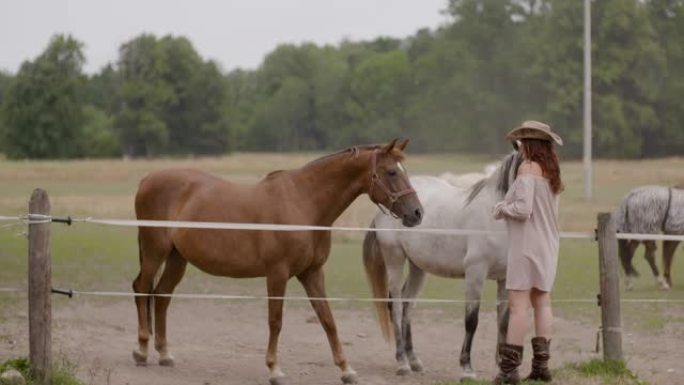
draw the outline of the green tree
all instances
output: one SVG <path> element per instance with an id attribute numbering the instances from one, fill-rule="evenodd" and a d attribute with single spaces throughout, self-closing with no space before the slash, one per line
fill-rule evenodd
<path id="1" fill-rule="evenodd" d="M 3 101 L 2 114 L 5 128 L 3 133 L 6 155 L 11 158 L 68 158 L 82 156 L 83 148 L 78 144 L 84 120 L 83 111 L 83 97 L 84 77 L 81 70 L 85 60 L 82 51 L 82 44 L 70 36 L 57 35 L 51 39 L 47 48 L 35 61 L 23 63 L 15 79 L 11 84 Z"/>
<path id="2" fill-rule="evenodd" d="M 593 69 L 593 82 L 594 122 L 597 127 L 595 141 L 597 153 L 605 156 L 636 157 L 645 155 L 644 148 L 645 139 L 654 135 L 658 120 L 656 114 L 655 105 L 659 95 L 658 79 L 664 71 L 665 58 L 663 51 L 656 39 L 656 33 L 644 5 L 637 1 L 605 0 L 595 4 L 593 18 L 595 29 L 595 44 Z"/>
<path id="3" fill-rule="evenodd" d="M 512 123 L 520 120 L 525 116 L 529 101 L 523 96 L 527 94 L 525 71 L 528 62 L 522 57 L 517 43 L 524 39 L 520 32 L 520 20 L 524 13 L 518 2 L 510 0 L 450 0 L 448 10 L 455 20 L 449 37 L 461 40 L 470 57 L 475 61 L 476 71 L 469 74 L 470 112 L 467 117 L 469 137 L 465 139 L 471 144 L 472 148 L 497 154 L 507 148 L 502 138 Z"/>
<path id="4" fill-rule="evenodd" d="M 223 108 L 224 114 L 231 138 L 232 148 L 240 150 L 251 149 L 255 149 L 249 147 L 250 134 L 252 127 L 256 107 L 259 99 L 259 95 L 257 91 L 256 71 L 249 71 L 238 69 L 226 74 L 225 81 L 225 89 L 226 95 Z"/>
<path id="5" fill-rule="evenodd" d="M 528 16 L 525 34 L 527 43 L 525 55 L 528 59 L 530 72 L 528 83 L 535 96 L 541 100 L 536 103 L 539 107 L 532 114 L 540 119 L 551 122 L 555 130 L 563 136 L 565 144 L 562 149 L 564 155 L 579 156 L 582 150 L 583 136 L 582 126 L 583 122 L 583 2 L 556 0 L 546 0 L 537 5 L 538 13 Z"/>
<path id="6" fill-rule="evenodd" d="M 322 64 L 320 52 L 312 43 L 299 46 L 291 45 L 281 45 L 266 57 L 256 77 L 259 102 L 254 111 L 254 118 L 248 141 L 248 145 L 270 150 L 297 150 L 316 149 L 326 146 L 327 138 L 318 119 L 318 109 L 316 103 L 316 78 L 325 68 Z"/>
<path id="7" fill-rule="evenodd" d="M 230 136 L 227 121 L 223 114 L 225 87 L 223 77 L 215 63 L 203 61 L 186 38 L 168 36 L 158 39 L 152 35 L 142 35 L 122 45 L 118 66 L 121 82 L 121 105 L 116 114 L 115 122 L 125 154 L 129 156 L 152 156 L 164 153 L 181 154 L 204 154 L 225 152 L 229 147 Z"/>
<path id="8" fill-rule="evenodd" d="M 169 152 L 174 153 L 212 154 L 225 152 L 228 147 L 229 132 L 222 113 L 225 95 L 225 86 L 222 75 L 214 62 L 204 62 L 187 38 L 166 36 L 157 43 L 162 54 L 162 77 L 171 89 L 173 96 L 163 107 L 162 117 L 169 130 Z"/>
<path id="9" fill-rule="evenodd" d="M 79 141 L 80 146 L 83 150 L 82 156 L 93 158 L 121 156 L 121 148 L 119 139 L 113 128 L 113 117 L 102 110 L 91 105 L 86 105 L 83 110 L 84 118 L 84 124 L 82 130 L 82 134 Z"/>
<path id="10" fill-rule="evenodd" d="M 0 102 L 1 104 L 9 87 L 14 77 L 10 74 L 0 70 Z"/>
<path id="11" fill-rule="evenodd" d="M 411 83 L 409 62 L 406 52 L 401 50 L 394 50 L 370 55 L 351 71 L 349 83 L 350 97 L 345 104 L 347 115 L 353 118 L 354 123 L 348 126 L 348 134 L 353 142 L 364 142 L 383 141 L 390 137 L 400 136 L 405 129 L 403 112 L 406 106 L 406 97 L 410 92 Z"/>
<path id="12" fill-rule="evenodd" d="M 0 70 L 0 152 L 4 152 L 4 143 L 3 145 L 4 131 L 3 124 L 4 120 L 2 115 L 3 111 L 2 109 L 3 101 L 11 83 L 14 77 L 9 74 Z"/>
<path id="13" fill-rule="evenodd" d="M 120 73 L 116 70 L 112 64 L 107 64 L 100 72 L 88 77 L 86 84 L 85 97 L 88 103 L 111 115 L 118 111 L 120 99 L 120 90 L 121 82 Z"/>
<path id="14" fill-rule="evenodd" d="M 163 54 L 159 48 L 156 37 L 152 35 L 144 34 L 122 45 L 119 50 L 119 56 L 118 67 L 121 79 L 121 107 L 116 116 L 114 123 L 119 135 L 123 152 L 127 156 L 153 156 L 164 152 L 168 143 L 169 135 L 168 127 L 161 117 L 165 105 L 171 103 L 174 97 L 173 90 L 163 77 L 165 63 L 163 59 Z"/>
<path id="15" fill-rule="evenodd" d="M 656 78 L 656 87 L 661 91 L 655 105 L 657 123 L 654 127 L 654 132 L 650 132 L 644 138 L 644 156 L 671 155 L 682 155 L 682 149 L 684 145 L 684 103 L 684 52 L 684 0 L 648 0 L 645 5 L 656 32 L 658 42 L 664 51 L 665 63 L 661 73 Z"/>

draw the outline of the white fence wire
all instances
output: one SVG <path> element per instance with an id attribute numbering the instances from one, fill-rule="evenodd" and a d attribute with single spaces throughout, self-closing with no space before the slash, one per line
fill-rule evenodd
<path id="1" fill-rule="evenodd" d="M 133 227 L 183 228 L 206 229 L 264 231 L 334 231 L 357 232 L 409 232 L 460 236 L 479 235 L 504 235 L 505 231 L 495 231 L 471 229 L 425 228 L 380 228 L 302 225 L 284 224 L 178 221 L 113 219 L 85 217 L 81 218 L 47 216 L 39 214 L 30 214 L 23 216 L 0 216 L 0 221 L 11 222 L 19 221 L 28 224 L 38 224 L 55 222 L 97 224 L 101 225 Z M 153 296 L 192 299 L 256 300 L 277 299 L 291 301 L 311 301 L 322 300 L 334 302 L 400 302 L 423 303 L 466 303 L 467 300 L 431 298 L 399 299 L 351 297 L 335 297 L 317 298 L 289 296 L 285 297 L 277 297 L 246 295 L 201 294 L 153 294 L 106 291 L 81 291 L 68 289 L 59 291 L 61 294 L 91 296 L 127 297 L 138 296 Z M 617 233 L 617 239 L 646 240 L 663 240 L 684 241 L 683 235 Z M 595 240 L 595 232 L 561 232 L 560 237 L 566 239 L 574 239 Z M 684 299 L 624 299 L 620 302 L 627 303 L 684 303 Z M 573 299 L 553 299 L 554 303 L 596 303 L 597 299 L 575 298 Z M 0 288 L 0 292 L 25 292 L 27 289 L 15 288 Z"/>
<path id="2" fill-rule="evenodd" d="M 75 296 L 127 297 L 161 297 L 181 299 L 231 300 L 263 300 L 310 301 L 351 302 L 380 302 L 423 303 L 462 304 L 470 302 L 476 302 L 484 304 L 491 303 L 498 305 L 500 302 L 495 300 L 489 301 L 487 300 L 471 301 L 460 299 L 426 298 L 414 298 L 410 299 L 402 298 L 337 297 L 278 296 L 242 295 L 218 294 L 200 294 L 190 293 L 156 294 L 126 292 L 106 291 L 86 291 L 67 289 L 56 289 L 55 293 L 66 295 L 70 297 Z M 655 298 L 645 298 L 641 299 L 637 298 L 627 299 L 623 298 L 619 301 L 623 303 L 684 303 L 684 299 Z M 562 298 L 560 299 L 552 299 L 552 303 L 598 303 L 597 298 Z M 19 293 L 27 292 L 27 289 L 15 288 L 0 288 L 0 292 Z"/>
<path id="3" fill-rule="evenodd" d="M 282 224 L 253 223 L 211 222 L 189 221 L 143 220 L 97 218 L 89 217 L 79 218 L 67 217 L 70 223 L 86 223 L 115 226 L 134 227 L 183 228 L 233 230 L 268 231 L 331 231 L 354 232 L 408 232 L 464 236 L 475 235 L 500 235 L 506 233 L 503 231 L 497 231 L 470 229 L 429 228 L 424 227 L 408 228 L 380 228 L 306 225 Z M 664 234 L 617 233 L 615 238 L 620 239 L 644 241 L 648 240 L 659 241 L 684 241 L 684 235 Z M 50 223 L 57 217 L 37 214 L 29 214 L 25 216 L 0 216 L 0 221 L 22 221 L 28 224 Z M 580 239 L 595 240 L 595 232 L 561 232 L 560 237 L 564 239 Z M 62 222 L 68 220 L 62 218 Z"/>

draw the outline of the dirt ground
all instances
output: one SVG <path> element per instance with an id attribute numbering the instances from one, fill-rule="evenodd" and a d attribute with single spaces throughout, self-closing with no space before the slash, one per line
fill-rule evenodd
<path id="1" fill-rule="evenodd" d="M 58 357 L 66 357 L 77 366 L 77 376 L 87 384 L 173 385 L 268 384 L 268 373 L 264 363 L 265 348 L 267 339 L 266 306 L 263 302 L 232 303 L 220 301 L 174 300 L 170 308 L 169 336 L 171 351 L 177 360 L 174 368 L 158 367 L 156 352 L 151 353 L 148 367 L 135 367 L 130 354 L 136 343 L 136 320 L 133 302 L 126 299 L 93 300 L 79 298 L 53 305 L 53 349 Z M 458 359 L 463 333 L 463 320 L 456 316 L 454 311 L 418 308 L 415 314 L 413 332 L 416 349 L 425 366 L 425 372 L 404 377 L 395 376 L 394 348 L 382 340 L 371 307 L 351 309 L 346 305 L 332 307 L 348 359 L 359 375 L 359 383 L 368 385 L 409 384 L 433 385 L 441 381 L 457 380 L 461 374 Z M 313 311 L 302 304 L 286 305 L 284 322 L 279 347 L 281 367 L 288 376 L 288 384 L 341 384 L 339 370 L 333 365 L 328 344 L 322 328 L 313 318 Z M 628 333 L 624 337 L 624 349 L 629 367 L 643 379 L 658 385 L 680 384 L 684 371 L 681 345 L 684 340 L 684 330 L 666 327 L 645 335 Z M 596 325 L 556 318 L 551 366 L 558 366 L 595 357 Z M 26 310 L 22 308 L 15 312 L 3 311 L 0 326 L 0 361 L 28 354 Z M 480 378 L 489 379 L 495 374 L 494 351 L 496 337 L 493 313 L 482 313 L 473 348 L 473 364 Z M 530 352 L 527 347 L 523 372 L 529 369 Z"/>

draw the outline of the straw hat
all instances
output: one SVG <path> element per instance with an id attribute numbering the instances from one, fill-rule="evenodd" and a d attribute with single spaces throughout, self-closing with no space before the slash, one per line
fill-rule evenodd
<path id="1" fill-rule="evenodd" d="M 562 138 L 557 134 L 552 131 L 549 125 L 538 121 L 528 120 L 530 121 L 525 121 L 519 126 L 511 130 L 506 137 L 508 139 L 513 142 L 517 140 L 526 139 L 537 139 L 551 141 L 563 146 Z"/>

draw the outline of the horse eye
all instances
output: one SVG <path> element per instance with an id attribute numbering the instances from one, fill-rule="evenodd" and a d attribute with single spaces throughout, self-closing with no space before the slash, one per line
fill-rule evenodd
<path id="1" fill-rule="evenodd" d="M 393 169 L 389 170 L 388 171 L 388 175 L 391 176 L 395 176 L 397 175 L 397 171 Z"/>

